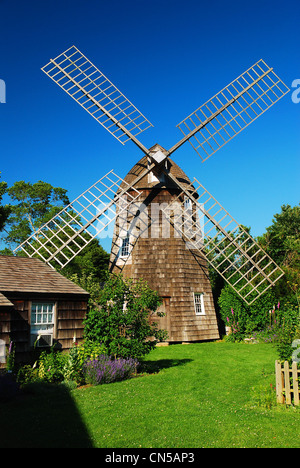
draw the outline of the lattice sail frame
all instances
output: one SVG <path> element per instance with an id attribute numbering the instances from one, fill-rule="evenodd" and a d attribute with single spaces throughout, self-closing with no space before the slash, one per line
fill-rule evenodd
<path id="1" fill-rule="evenodd" d="M 66 266 L 73 258 L 95 238 L 101 234 L 118 216 L 128 212 L 128 207 L 140 196 L 140 192 L 127 184 L 124 180 L 112 171 L 110 171 L 73 201 L 14 250 L 15 253 L 23 251 L 30 257 L 38 256 L 51 266 L 55 265 L 55 261 L 62 267 Z M 119 190 L 121 183 L 123 188 Z"/>
<path id="2" fill-rule="evenodd" d="M 184 196 L 188 196 L 194 205 L 193 210 L 184 210 L 184 224 L 181 218 L 181 213 L 176 217 L 176 211 L 169 208 L 162 210 L 185 240 L 189 249 L 196 251 L 205 257 L 208 262 L 233 288 L 247 304 L 251 304 L 261 295 L 284 275 L 283 271 L 249 234 L 223 207 L 203 186 L 198 180 L 194 179 L 189 187 L 184 188 L 174 201 L 174 204 L 182 200 Z M 201 224 L 194 221 L 204 218 Z M 171 220 L 172 213 L 175 214 Z"/>
<path id="3" fill-rule="evenodd" d="M 290 91 L 284 83 L 264 61 L 260 60 L 186 118 L 181 122 L 177 126 L 185 136 L 184 141 L 188 140 L 194 149 L 204 162 L 207 159 L 254 121 L 286 94 Z"/>
<path id="4" fill-rule="evenodd" d="M 45 73 L 107 130 L 119 141 L 123 144 L 148 128 L 153 126 L 148 120 L 118 89 L 103 73 L 74 46 L 72 46 L 43 67 L 42 70 Z"/>
<path id="5" fill-rule="evenodd" d="M 183 189 L 182 193 L 190 198 L 205 219 L 204 225 L 195 224 L 195 214 L 192 209 L 189 220 L 185 218 L 184 229 L 179 228 L 180 233 L 187 241 L 188 247 L 203 254 L 208 261 L 238 293 L 249 304 L 277 281 L 284 273 L 244 229 L 229 214 L 195 178 L 192 184 L 197 184 L 197 188 L 191 186 L 190 190 Z M 233 138 L 286 94 L 290 90 L 265 62 L 260 60 L 180 123 L 177 126 L 185 136 L 167 152 L 167 157 L 188 140 L 204 162 L 208 158 Z M 137 180 L 120 193 L 117 189 L 123 180 L 111 171 L 18 247 L 15 251 L 22 250 L 29 256 L 39 256 L 49 264 L 56 261 L 63 267 L 77 255 L 91 240 L 99 235 L 118 216 L 122 223 L 126 221 L 131 205 L 131 220 L 135 215 L 135 202 L 139 196 L 139 192 L 132 189 Z M 72 46 L 41 69 L 107 130 L 123 144 L 130 139 L 151 159 L 151 152 L 135 137 L 152 125 L 137 109 L 76 47 Z M 123 201 L 121 196 L 129 195 L 129 188 L 131 193 L 129 200 Z M 132 248 L 140 234 L 132 236 Z M 152 159 L 152 165 L 148 169 L 149 173 L 157 161 Z M 173 181 L 182 190 L 180 183 L 172 176 Z M 170 216 L 170 206 L 164 216 Z M 226 268 L 222 272 L 221 266 L 225 263 Z M 95 196 L 93 189 L 100 191 Z M 104 208 L 98 208 L 103 202 Z"/>

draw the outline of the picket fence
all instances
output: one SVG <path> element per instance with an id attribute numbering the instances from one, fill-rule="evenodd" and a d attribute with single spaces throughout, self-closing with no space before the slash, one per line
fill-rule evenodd
<path id="1" fill-rule="evenodd" d="M 298 369 L 296 361 L 292 363 L 292 368 L 289 367 L 288 361 L 284 361 L 283 367 L 280 361 L 276 360 L 275 362 L 276 382 L 276 388 L 277 402 L 280 403 L 299 405 L 299 381 L 300 369 Z"/>

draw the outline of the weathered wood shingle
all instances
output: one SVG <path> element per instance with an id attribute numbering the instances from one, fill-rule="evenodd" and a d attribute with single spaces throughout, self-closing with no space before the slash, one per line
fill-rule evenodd
<path id="1" fill-rule="evenodd" d="M 167 177 L 156 167 L 152 175 L 147 174 L 133 186 L 141 192 L 137 202 L 145 207 L 142 223 L 136 222 L 140 226 L 140 234 L 134 235 L 130 241 L 130 255 L 124 258 L 120 255 L 122 239 L 118 232 L 124 232 L 124 220 L 134 223 L 133 214 L 128 213 L 128 221 L 124 213 L 116 219 L 110 259 L 110 270 L 116 273 L 120 273 L 135 280 L 142 278 L 147 281 L 150 287 L 158 292 L 164 301 L 160 311 L 166 313 L 165 317 L 154 317 L 160 327 L 167 330 L 170 342 L 183 342 L 218 339 L 219 333 L 217 320 L 209 277 L 208 266 L 203 254 L 190 250 L 182 237 L 175 236 L 175 228 L 171 225 L 167 235 L 163 235 L 163 217 L 156 217 L 156 226 L 153 220 L 152 208 L 158 205 L 171 204 L 176 201 L 181 192 L 171 179 Z M 178 165 L 168 158 L 168 171 L 183 186 L 194 194 L 194 189 L 188 177 Z M 135 180 L 147 167 L 147 158 L 145 155 L 126 175 L 125 180 L 130 186 Z M 196 315 L 194 300 L 194 293 L 202 293 L 204 298 L 205 315 Z M 164 151 L 158 144 L 152 148 Z M 184 197 L 181 197 L 180 204 L 184 207 Z M 124 182 L 121 188 L 127 188 Z"/>
<path id="2" fill-rule="evenodd" d="M 0 293 L 0 307 L 7 306 L 13 306 L 13 303 L 4 295 Z"/>
<path id="3" fill-rule="evenodd" d="M 6 256 L 0 255 L 0 292 L 5 294 L 5 292 L 49 293 L 60 294 L 74 294 L 89 295 L 86 291 L 63 276 L 46 264 L 40 260 L 35 258 L 20 257 Z"/>

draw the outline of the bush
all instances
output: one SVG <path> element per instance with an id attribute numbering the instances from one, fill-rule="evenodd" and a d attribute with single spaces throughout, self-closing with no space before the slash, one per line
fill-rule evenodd
<path id="1" fill-rule="evenodd" d="M 67 354 L 63 354 L 62 352 L 55 350 L 55 347 L 52 347 L 50 352 L 46 351 L 43 351 L 40 356 L 38 366 L 38 373 L 39 379 L 45 382 L 52 383 L 56 383 L 61 382 L 64 378 L 64 367 L 66 363 L 67 358 Z"/>
<path id="2" fill-rule="evenodd" d="M 106 352 L 104 345 L 87 341 L 78 345 L 76 344 L 66 353 L 62 353 L 61 351 L 55 350 L 55 346 L 49 351 L 44 350 L 33 366 L 28 365 L 23 365 L 19 370 L 17 374 L 17 382 L 23 387 L 29 384 L 36 383 L 63 383 L 71 389 L 76 385 L 84 383 L 84 365 L 87 360 L 94 359 L 101 354 Z"/>
<path id="3" fill-rule="evenodd" d="M 273 291 L 272 290 L 268 290 L 251 305 L 247 305 L 229 285 L 226 285 L 222 290 L 218 300 L 221 317 L 226 326 L 231 326 L 232 329 L 231 340 L 239 341 L 249 334 L 251 334 L 255 331 L 261 330 L 268 326 L 273 324 L 275 320 L 275 313 L 277 316 L 277 306 L 278 302 Z M 268 312 L 271 310 L 276 312 L 272 315 Z"/>
<path id="4" fill-rule="evenodd" d="M 276 344 L 279 360 L 283 361 L 287 360 L 291 365 L 292 356 L 294 349 L 292 345 L 294 340 L 300 337 L 300 323 L 299 308 L 288 305 L 283 308 L 279 317 L 278 324 L 278 338 Z"/>
<path id="5" fill-rule="evenodd" d="M 105 355 L 101 355 L 96 359 L 90 360 L 86 363 L 85 368 L 85 378 L 87 383 L 91 383 L 92 385 L 96 385 L 118 381 L 123 380 L 129 377 L 134 373 L 135 373 L 139 364 L 137 360 L 132 358 L 126 359 L 118 358 L 120 359 L 113 359 Z"/>
<path id="6" fill-rule="evenodd" d="M 134 283 L 132 279 L 124 278 L 120 275 L 110 275 L 102 291 L 98 300 L 98 308 L 89 311 L 84 322 L 84 335 L 86 339 L 97 343 L 102 342 L 105 346 L 107 350 L 107 354 L 116 357 L 128 358 L 130 357 L 139 359 L 153 349 L 158 341 L 162 341 L 166 339 L 167 332 L 159 330 L 156 322 L 151 320 L 151 316 L 157 309 L 161 302 L 157 292 L 150 289 L 146 282 L 141 279 Z"/>
<path id="7" fill-rule="evenodd" d="M 19 368 L 17 375 L 17 382 L 22 386 L 32 383 L 41 381 L 40 380 L 38 373 L 38 369 L 35 364 L 34 366 L 27 365 L 23 365 L 23 366 Z"/>
<path id="8" fill-rule="evenodd" d="M 66 358 L 66 362 L 63 368 L 64 381 L 74 381 L 79 384 L 84 383 L 84 365 L 86 361 L 94 359 L 101 354 L 106 354 L 106 349 L 104 345 L 100 343 L 94 343 L 90 341 L 86 341 L 78 345 L 76 344 L 71 348 Z"/>

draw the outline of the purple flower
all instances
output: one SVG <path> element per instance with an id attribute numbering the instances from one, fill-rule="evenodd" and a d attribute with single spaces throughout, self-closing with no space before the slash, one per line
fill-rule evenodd
<path id="1" fill-rule="evenodd" d="M 232 315 L 234 315 L 234 312 L 232 307 L 231 310 Z"/>
<path id="2" fill-rule="evenodd" d="M 131 358 L 127 359 L 114 359 L 108 356 L 104 355 L 100 355 L 97 359 L 89 360 L 85 365 L 85 374 L 87 382 L 96 385 L 104 383 L 108 383 L 127 378 L 136 371 L 138 364 L 136 360 Z"/>

